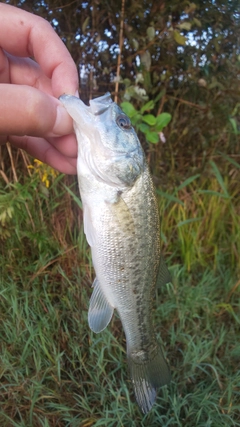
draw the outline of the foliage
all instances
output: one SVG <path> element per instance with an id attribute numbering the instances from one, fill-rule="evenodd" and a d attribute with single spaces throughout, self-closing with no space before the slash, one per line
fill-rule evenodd
<path id="1" fill-rule="evenodd" d="M 137 131 L 140 130 L 145 136 L 147 141 L 151 143 L 158 143 L 161 139 L 162 130 L 167 126 L 171 119 L 171 115 L 168 113 L 161 113 L 156 117 L 152 114 L 144 114 L 145 112 L 154 109 L 154 101 L 150 101 L 143 105 L 139 112 L 134 107 L 132 103 L 126 101 L 121 103 L 121 107 L 126 114 L 130 117 L 132 123 L 135 127 Z"/>
<path id="2" fill-rule="evenodd" d="M 172 373 L 171 386 L 159 390 L 157 401 L 150 413 L 143 417 L 135 402 L 126 364 L 125 340 L 120 320 L 116 314 L 108 329 L 99 335 L 91 333 L 87 321 L 87 311 L 94 274 L 90 254 L 83 231 L 81 215 L 76 197 L 71 197 L 77 190 L 60 174 L 46 191 L 39 181 L 29 175 L 18 176 L 18 182 L 14 184 L 0 182 L 0 206 L 8 197 L 8 204 L 12 209 L 7 228 L 10 235 L 0 247 L 0 348 L 1 356 L 0 379 L 0 422 L 2 427 L 38 427 L 143 426 L 223 426 L 240 426 L 239 399 L 240 372 L 239 367 L 240 284 L 239 279 L 240 268 L 239 257 L 240 227 L 239 223 L 240 199 L 238 188 L 240 167 L 232 158 L 219 155 L 227 166 L 224 177 L 213 160 L 209 162 L 204 176 L 196 174 L 186 178 L 179 185 L 157 190 L 162 223 L 162 245 L 173 280 L 171 284 L 157 290 L 154 320 L 164 345 Z M 13 162 L 17 161 L 17 154 L 12 150 Z"/>
<path id="3" fill-rule="evenodd" d="M 122 0 L 69 2 L 63 5 L 59 0 L 47 0 L 43 2 L 24 0 L 12 0 L 8 2 L 40 15 L 50 22 L 67 46 L 79 68 L 81 97 L 85 102 L 108 91 L 117 96 L 120 103 L 128 100 L 138 112 L 149 102 L 155 102 L 151 114 L 157 118 L 162 112 L 171 114 L 172 120 L 163 133 L 167 141 L 164 147 L 164 161 L 171 166 L 175 173 L 182 172 L 183 163 L 186 158 L 189 167 L 202 169 L 205 165 L 204 157 L 214 154 L 219 150 L 232 155 L 239 155 L 239 122 L 240 100 L 239 84 L 240 52 L 237 43 L 240 36 L 240 28 L 239 1 L 218 0 L 213 2 L 208 0 L 189 2 L 185 0 L 163 2 L 129 1 L 125 2 L 123 41 L 121 60 L 120 76 L 116 76 L 121 16 Z M 162 154 L 161 143 L 145 149 L 154 154 L 149 157 L 153 170 L 157 167 Z M 156 132 L 141 125 L 149 141 L 157 143 Z M 115 79 L 119 79 L 119 92 L 115 93 Z"/>

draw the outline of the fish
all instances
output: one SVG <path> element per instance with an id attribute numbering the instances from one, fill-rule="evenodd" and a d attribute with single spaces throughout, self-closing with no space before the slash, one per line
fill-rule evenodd
<path id="1" fill-rule="evenodd" d="M 155 194 L 155 190 L 143 149 L 128 117 L 112 99 L 109 92 L 102 96 L 91 100 L 89 107 L 77 97 L 65 94 L 59 98 L 72 118 L 78 144 L 77 170 L 79 187 L 83 210 L 84 231 L 91 250 L 92 260 L 96 276 L 93 283 L 93 292 L 90 299 L 88 314 L 89 327 L 96 333 L 103 331 L 112 319 L 114 308 L 118 312 L 126 337 L 127 359 L 136 401 L 144 414 L 148 413 L 155 402 L 157 389 L 169 383 L 171 379 L 170 371 L 155 333 L 153 322 L 153 312 L 157 281 L 164 285 L 172 280 L 161 254 L 160 245 L 160 230 L 158 206 Z"/>

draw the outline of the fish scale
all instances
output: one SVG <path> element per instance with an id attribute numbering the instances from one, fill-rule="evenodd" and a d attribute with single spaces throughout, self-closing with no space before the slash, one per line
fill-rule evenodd
<path id="1" fill-rule="evenodd" d="M 128 364 L 137 403 L 145 414 L 150 410 L 156 398 L 156 389 L 170 382 L 169 369 L 157 340 L 153 325 L 154 297 L 158 275 L 162 284 L 170 281 L 169 273 L 161 257 L 160 248 L 160 232 L 158 208 L 153 184 L 142 148 L 135 132 L 128 118 L 116 104 L 111 101 L 110 94 L 91 100 L 89 108 L 79 99 L 69 95 L 64 95 L 59 98 L 73 119 L 78 143 L 78 173 L 79 187 L 83 206 L 84 230 L 91 249 L 93 264 L 96 274 L 88 314 L 89 327 L 98 334 L 110 323 L 115 308 L 118 312 L 126 335 Z"/>

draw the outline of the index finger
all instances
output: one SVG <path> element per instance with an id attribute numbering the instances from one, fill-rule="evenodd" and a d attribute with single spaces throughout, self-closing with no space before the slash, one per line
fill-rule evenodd
<path id="1" fill-rule="evenodd" d="M 33 57 L 38 63 L 44 72 L 52 81 L 52 88 L 54 96 L 58 97 L 63 93 L 68 93 L 75 94 L 78 88 L 78 76 L 76 67 L 69 52 L 50 24 L 44 19 L 38 16 L 6 4 L 0 3 L 0 46 L 5 50 L 14 56 Z"/>

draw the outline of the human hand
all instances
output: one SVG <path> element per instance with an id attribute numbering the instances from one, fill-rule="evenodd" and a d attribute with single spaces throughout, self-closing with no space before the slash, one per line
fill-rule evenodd
<path id="1" fill-rule="evenodd" d="M 0 3 L 0 144 L 8 141 L 14 145 L 25 150 L 33 156 L 64 173 L 71 174 L 76 174 L 77 143 L 73 130 L 72 120 L 65 109 L 57 98 L 64 93 L 76 95 L 78 88 L 78 76 L 76 68 L 70 54 L 61 40 L 47 21 L 40 17 L 6 4 Z"/>

